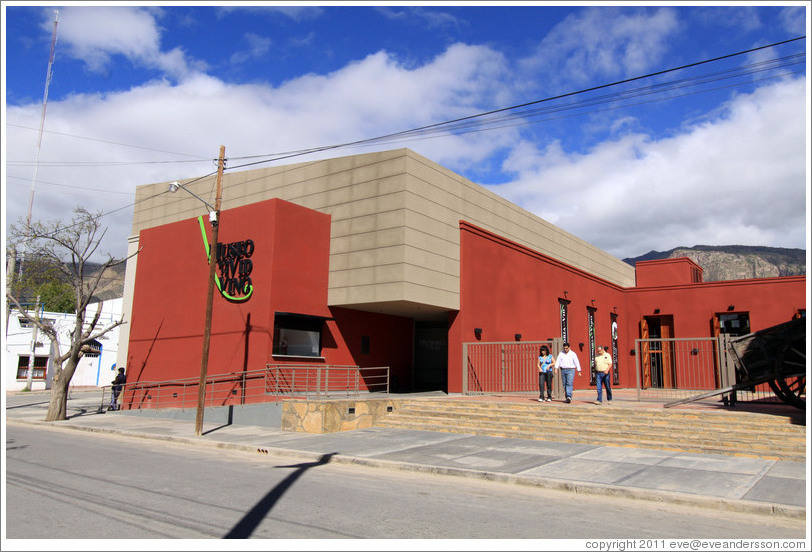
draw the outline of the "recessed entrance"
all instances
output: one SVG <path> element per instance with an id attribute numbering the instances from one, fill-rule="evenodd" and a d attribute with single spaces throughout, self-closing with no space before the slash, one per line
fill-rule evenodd
<path id="1" fill-rule="evenodd" d="M 414 387 L 419 390 L 447 390 L 448 346 L 448 335 L 447 322 L 427 322 L 415 321 L 414 376 Z"/>

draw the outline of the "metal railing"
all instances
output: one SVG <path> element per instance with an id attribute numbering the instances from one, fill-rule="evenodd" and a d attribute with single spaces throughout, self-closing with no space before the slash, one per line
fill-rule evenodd
<path id="1" fill-rule="evenodd" d="M 334 396 L 358 396 L 362 393 L 380 392 L 388 394 L 390 389 L 389 367 L 360 368 L 356 366 L 269 364 L 264 369 L 211 375 L 206 378 L 204 407 L 210 407 L 279 401 L 283 398 L 306 398 L 311 397 L 328 398 Z M 199 377 L 157 381 L 141 381 L 124 384 L 117 401 L 117 407 L 123 410 L 165 408 L 197 408 Z M 99 411 L 107 410 L 111 403 L 113 386 L 103 386 Z"/>
<path id="2" fill-rule="evenodd" d="M 716 338 L 679 338 L 635 339 L 636 384 L 638 400 L 651 399 L 683 399 L 727 388 L 736 384 L 735 364 L 728 351 L 729 336 L 723 334 Z M 737 392 L 737 400 L 741 402 L 781 402 L 767 382 Z"/>
<path id="3" fill-rule="evenodd" d="M 546 345 L 554 356 L 558 353 L 560 339 L 548 341 L 463 343 L 463 394 L 518 393 L 538 392 L 538 370 L 537 365 L 539 349 L 542 345 Z M 554 378 L 554 393 L 558 396 L 562 396 L 563 392 L 559 378 Z"/>
<path id="4" fill-rule="evenodd" d="M 335 366 L 299 364 L 269 364 L 267 368 L 266 391 L 268 395 L 306 398 L 314 396 L 318 398 L 333 396 L 358 396 L 362 393 L 382 392 L 388 394 L 390 389 L 389 367 L 381 367 L 361 368 L 357 366 Z"/>
<path id="5" fill-rule="evenodd" d="M 736 383 L 735 363 L 728 353 L 727 342 L 730 338 L 724 334 L 717 338 L 635 339 L 635 379 L 613 387 L 637 388 L 637 400 L 655 400 L 684 399 L 731 386 Z M 538 372 L 536 364 L 540 345 L 547 345 L 554 357 L 561 348 L 561 339 L 554 339 L 550 341 L 463 343 L 463 393 L 470 395 L 521 393 L 538 392 Z M 775 394 L 767 382 L 737 392 L 737 402 L 783 402 Z M 553 392 L 556 397 L 563 396 L 562 378 L 556 377 L 553 381 Z M 589 373 L 589 364 L 583 363 L 582 369 Z"/>

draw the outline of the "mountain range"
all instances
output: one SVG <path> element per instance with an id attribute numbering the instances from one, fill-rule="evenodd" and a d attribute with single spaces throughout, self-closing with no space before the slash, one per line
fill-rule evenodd
<path id="1" fill-rule="evenodd" d="M 688 257 L 703 268 L 703 282 L 797 275 L 806 275 L 806 251 L 802 249 L 734 245 L 716 246 L 697 245 L 692 247 L 679 247 L 666 251 L 651 251 L 638 257 L 622 259 L 634 267 L 637 261 L 643 261 L 683 257 Z"/>

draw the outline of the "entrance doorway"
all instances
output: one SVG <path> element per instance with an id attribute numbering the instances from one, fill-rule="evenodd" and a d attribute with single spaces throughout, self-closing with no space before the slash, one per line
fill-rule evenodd
<path id="1" fill-rule="evenodd" d="M 661 316 L 645 316 L 641 321 L 641 338 L 643 342 L 642 355 L 643 384 L 644 388 L 673 388 L 676 382 L 674 355 L 672 340 L 674 336 L 673 326 L 674 328 L 673 316 L 669 315 Z"/>
<path id="2" fill-rule="evenodd" d="M 414 387 L 419 390 L 447 390 L 448 373 L 448 333 L 447 322 L 427 322 L 415 321 L 414 360 Z"/>

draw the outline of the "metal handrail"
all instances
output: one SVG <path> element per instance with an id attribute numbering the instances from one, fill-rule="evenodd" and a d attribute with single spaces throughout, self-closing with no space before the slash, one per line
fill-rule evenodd
<path id="1" fill-rule="evenodd" d="M 218 406 L 279 401 L 282 397 L 322 397 L 359 395 L 363 392 L 383 392 L 388 394 L 390 389 L 389 367 L 360 368 L 356 366 L 293 364 L 267 365 L 264 369 L 208 375 L 205 381 L 206 389 L 205 406 Z M 199 377 L 165 380 L 136 381 L 123 384 L 117 403 L 124 409 L 160 408 L 164 407 L 191 408 L 197 405 Z M 102 386 L 100 412 L 110 405 L 112 398 L 112 385 Z M 280 381 L 285 383 L 281 388 Z"/>
<path id="2" fill-rule="evenodd" d="M 326 397 L 339 395 L 350 396 L 358 396 L 363 392 L 383 392 L 388 394 L 390 389 L 389 367 L 369 367 L 305 364 L 269 364 L 266 392 L 276 397 L 283 396 L 309 397 L 315 394 L 316 397 Z"/>

